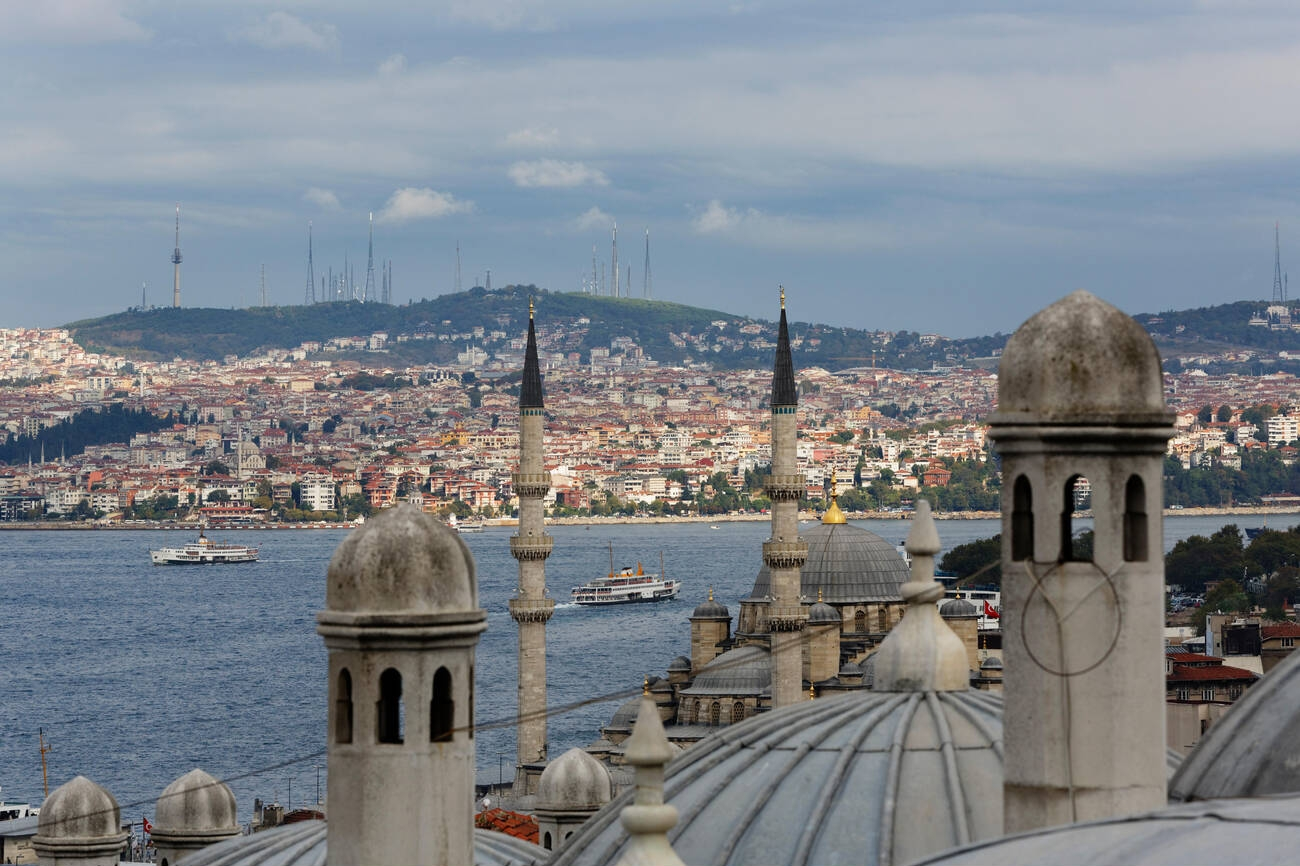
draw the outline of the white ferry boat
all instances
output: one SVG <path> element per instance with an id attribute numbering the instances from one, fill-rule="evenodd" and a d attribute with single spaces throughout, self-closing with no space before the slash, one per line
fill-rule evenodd
<path id="1" fill-rule="evenodd" d="M 187 564 L 224 564 L 254 562 L 258 560 L 258 547 L 216 542 L 209 540 L 201 530 L 198 539 L 181 547 L 166 547 L 150 551 L 151 560 L 154 565 Z"/>
<path id="2" fill-rule="evenodd" d="M 572 589 L 571 597 L 573 602 L 582 605 L 601 605 L 659 601 L 675 598 L 681 590 L 681 580 L 664 576 L 661 563 L 661 574 L 646 574 L 639 562 L 635 568 L 623 567 L 615 571 L 612 564 L 612 548 L 611 544 L 611 568 L 609 573 Z"/>

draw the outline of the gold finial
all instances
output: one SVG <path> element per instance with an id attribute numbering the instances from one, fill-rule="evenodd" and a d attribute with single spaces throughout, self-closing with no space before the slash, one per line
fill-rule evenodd
<path id="1" fill-rule="evenodd" d="M 811 683 L 810 684 L 808 698 L 810 701 L 815 699 L 816 696 L 815 691 L 815 685 Z"/>
<path id="2" fill-rule="evenodd" d="M 818 603 L 824 603 L 823 593 L 823 589 L 820 585 L 818 588 Z"/>
<path id="3" fill-rule="evenodd" d="M 529 300 L 529 318 L 531 322 L 534 317 L 534 304 L 533 299 L 530 295 Z"/>
<path id="4" fill-rule="evenodd" d="M 831 503 L 824 514 L 822 520 L 823 524 L 844 524 L 848 521 L 838 505 L 837 488 L 837 478 L 835 469 L 832 469 L 830 481 L 831 495 Z"/>
<path id="5" fill-rule="evenodd" d="M 783 286 L 779 286 L 780 292 L 780 301 L 781 309 L 784 310 L 785 308 L 785 294 L 784 290 Z"/>
<path id="6" fill-rule="evenodd" d="M 710 585 L 708 592 L 708 601 L 712 602 L 714 599 L 713 593 L 713 589 Z"/>
<path id="7" fill-rule="evenodd" d="M 650 687 L 648 675 L 644 677 L 643 686 L 643 696 L 650 697 Z"/>

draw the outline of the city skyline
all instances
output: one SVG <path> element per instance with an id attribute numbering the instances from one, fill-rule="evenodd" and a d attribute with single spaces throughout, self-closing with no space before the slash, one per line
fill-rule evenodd
<path id="1" fill-rule="evenodd" d="M 1013 329 L 1046 299 L 1083 286 L 1133 314 L 1271 297 L 1274 223 L 1280 223 L 1282 268 L 1300 244 L 1300 212 L 1290 194 L 1300 155 L 1295 121 L 1281 108 L 1294 102 L 1300 55 L 1300 13 L 1277 3 L 1064 7 L 1045 12 L 1011 2 L 961 10 L 943 2 L 867 11 L 846 2 L 653 3 L 592 10 L 574 2 L 378 3 L 363 10 L 342 2 L 198 3 L 175 9 L 149 0 L 54 0 L 0 9 L 1 66 L 14 84 L 3 100 L 11 133 L 0 147 L 6 314 L 0 326 L 54 326 L 135 306 L 147 281 L 149 303 L 164 306 L 172 269 L 175 204 L 182 204 L 182 306 L 232 307 L 257 301 L 263 264 L 271 304 L 301 304 L 307 272 L 307 223 L 312 222 L 316 282 L 346 257 L 361 271 L 369 212 L 375 212 L 375 255 L 392 265 L 395 303 L 452 292 L 459 252 L 465 285 L 531 283 L 556 291 L 580 291 L 595 243 L 606 266 L 615 221 L 633 238 L 621 259 L 632 270 L 631 296 L 642 293 L 641 231 L 654 233 L 654 298 L 767 318 L 776 283 L 786 284 L 805 321 L 972 336 Z"/>

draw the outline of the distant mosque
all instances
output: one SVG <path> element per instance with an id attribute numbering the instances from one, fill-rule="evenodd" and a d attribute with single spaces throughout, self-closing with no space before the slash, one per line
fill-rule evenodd
<path id="1" fill-rule="evenodd" d="M 472 556 L 456 535 L 412 505 L 388 510 L 345 539 L 331 562 L 318 630 L 329 649 L 328 818 L 239 837 L 228 787 L 197 770 L 180 778 L 159 797 L 155 835 L 160 865 L 273 864 L 618 864 L 622 866 L 886 864 L 1288 862 L 1300 844 L 1299 653 L 1275 667 L 1209 731 L 1174 774 L 1165 746 L 1161 474 L 1173 418 L 1164 404 L 1159 356 L 1149 336 L 1130 317 L 1086 292 L 1076 292 L 1029 319 L 1010 340 L 1002 356 L 998 406 L 990 431 L 1002 457 L 1004 691 L 973 690 L 970 648 L 939 610 L 944 588 L 933 577 L 939 538 L 927 504 L 919 502 L 906 545 L 912 564 L 905 575 L 891 559 L 833 581 L 833 559 L 814 550 L 876 550 L 869 539 L 834 521 L 798 534 L 792 374 L 778 351 L 773 399 L 772 536 L 763 546 L 764 568 L 732 634 L 726 608 L 706 601 L 692 618 L 692 657 L 670 665 L 666 689 L 647 684 L 618 746 L 632 786 L 615 797 L 606 765 L 581 749 L 547 761 L 544 724 L 545 632 L 544 562 L 552 546 L 535 507 L 550 480 L 541 466 L 541 391 L 531 325 L 521 410 L 537 410 L 521 425 L 520 526 L 510 545 L 520 563 L 520 591 L 510 610 L 520 629 L 520 751 L 516 790 L 534 800 L 542 846 L 473 827 L 475 645 L 485 626 Z M 115 864 L 125 839 L 115 799 L 81 776 L 49 795 L 32 845 L 43 864 Z M 1096 545 L 1085 554 L 1071 544 L 1072 489 L 1080 476 L 1091 481 Z M 699 741 L 684 751 L 670 743 L 669 729 L 703 726 Z M 854 660 L 866 656 L 872 688 L 854 689 Z M 728 655 L 736 666 L 713 680 Z"/>

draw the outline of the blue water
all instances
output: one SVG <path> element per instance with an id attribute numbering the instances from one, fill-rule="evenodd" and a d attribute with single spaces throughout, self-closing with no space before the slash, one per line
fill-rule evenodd
<path id="1" fill-rule="evenodd" d="M 222 567 L 153 567 L 147 550 L 190 537 L 181 531 L 0 531 L 0 796 L 9 801 L 38 803 L 42 798 L 38 727 L 46 732 L 50 788 L 83 774 L 114 792 L 127 816 L 152 815 L 154 799 L 171 780 L 197 766 L 232 783 L 243 820 L 248 820 L 254 797 L 301 805 L 316 801 L 318 770 L 323 793 L 327 661 L 314 616 L 323 606 L 325 568 L 344 531 L 217 532 L 218 539 L 262 545 L 262 560 L 256 564 Z M 658 571 L 661 550 L 668 573 L 686 581 L 680 600 L 601 609 L 559 604 L 548 628 L 548 704 L 559 706 L 613 693 L 634 694 L 646 674 L 661 674 L 674 655 L 689 655 L 688 615 L 709 589 L 736 614 L 760 566 L 760 543 L 769 535 L 767 523 L 744 523 L 551 527 L 555 551 L 547 563 L 548 584 L 557 600 L 565 599 L 571 586 L 608 570 L 611 541 L 617 566 L 642 561 L 648 571 Z M 505 605 L 516 584 L 517 565 L 508 552 L 509 528 L 463 535 L 475 556 L 488 626 L 477 651 L 476 718 L 480 724 L 514 719 L 517 640 Z M 592 741 L 624 696 L 558 714 L 548 723 L 551 756 Z M 480 783 L 511 778 L 516 743 L 509 725 L 476 734 Z M 1165 520 L 1165 547 L 1190 534 L 1209 534 L 1232 517 L 1173 517 Z M 944 548 L 997 533 L 997 520 L 940 522 Z M 900 521 L 862 521 L 893 544 L 903 541 L 909 525 Z"/>

